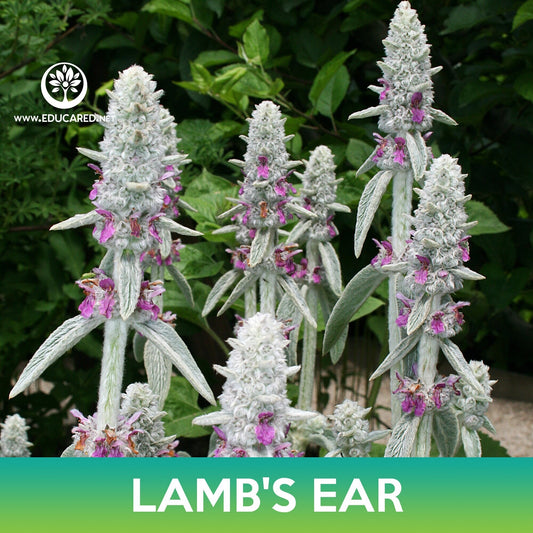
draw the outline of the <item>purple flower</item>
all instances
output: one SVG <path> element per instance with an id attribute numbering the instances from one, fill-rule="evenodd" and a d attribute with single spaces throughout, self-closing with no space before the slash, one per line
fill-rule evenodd
<path id="1" fill-rule="evenodd" d="M 458 325 L 460 325 L 464 324 L 464 315 L 459 310 L 460 308 L 471 305 L 469 304 L 471 303 L 464 301 L 460 301 L 450 306 L 450 310 L 452 310 L 453 311 L 455 320 Z"/>
<path id="2" fill-rule="evenodd" d="M 231 262 L 233 266 L 237 269 L 246 270 L 248 266 L 250 248 L 249 246 L 243 245 L 235 250 L 227 249 L 225 251 L 231 254 Z"/>
<path id="3" fill-rule="evenodd" d="M 399 315 L 396 320 L 396 324 L 400 327 L 404 327 L 407 325 L 408 319 L 412 309 L 412 306 L 416 300 L 408 298 L 401 293 L 396 293 L 396 298 L 402 303 L 402 307 L 399 311 Z"/>
<path id="4" fill-rule="evenodd" d="M 372 239 L 378 248 L 378 253 L 371 261 L 371 265 L 376 266 L 379 262 L 379 266 L 383 266 L 391 263 L 393 258 L 393 251 L 392 244 L 389 240 L 381 241 L 381 242 L 374 238 Z"/>
<path id="5" fill-rule="evenodd" d="M 141 284 L 141 292 L 137 303 L 137 307 L 144 310 L 150 311 L 152 315 L 152 320 L 157 320 L 161 309 L 153 302 L 153 298 L 154 298 L 162 294 L 165 290 L 161 281 L 157 280 L 153 282 L 143 281 Z"/>
<path id="6" fill-rule="evenodd" d="M 102 182 L 103 178 L 103 173 L 101 169 L 101 168 L 94 164 L 90 163 L 87 166 L 95 172 L 99 177 L 99 179 L 93 183 L 92 190 L 90 191 L 89 198 L 91 201 L 95 200 L 98 194 L 98 185 Z"/>
<path id="7" fill-rule="evenodd" d="M 328 232 L 331 238 L 333 238 L 337 235 L 337 231 L 332 221 L 334 217 L 334 213 L 326 219 L 326 225 L 328 229 Z"/>
<path id="8" fill-rule="evenodd" d="M 266 446 L 271 444 L 274 439 L 275 435 L 275 429 L 269 425 L 275 413 L 269 411 L 263 412 L 258 415 L 259 422 L 255 429 L 255 433 L 258 441 L 262 444 Z"/>
<path id="9" fill-rule="evenodd" d="M 437 335 L 444 332 L 445 331 L 445 327 L 443 319 L 444 315 L 445 314 L 441 311 L 436 311 L 431 317 L 431 322 L 430 324 L 433 331 L 436 335 Z"/>
<path id="10" fill-rule="evenodd" d="M 94 293 L 86 293 L 87 295 L 86 297 L 79 306 L 78 309 L 81 315 L 85 318 L 89 318 L 93 315 L 94 308 L 96 301 Z"/>
<path id="11" fill-rule="evenodd" d="M 421 255 L 415 255 L 421 265 L 421 269 L 415 271 L 415 279 L 414 277 L 415 282 L 422 285 L 426 283 L 427 279 L 430 262 L 429 258 Z"/>
<path id="12" fill-rule="evenodd" d="M 423 96 L 421 92 L 415 92 L 411 98 L 411 103 L 412 121 L 419 124 L 423 121 L 425 114 L 421 107 Z"/>
<path id="13" fill-rule="evenodd" d="M 374 138 L 375 140 L 378 144 L 379 145 L 376 151 L 376 152 L 372 158 L 372 162 L 373 161 L 377 163 L 379 159 L 379 158 L 383 157 L 385 148 L 386 148 L 388 142 L 386 138 L 382 137 L 381 135 L 377 133 L 373 133 Z"/>
<path id="14" fill-rule="evenodd" d="M 403 394 L 404 398 L 401 404 L 402 411 L 408 414 L 409 413 L 414 412 L 415 416 L 419 417 L 424 414 L 426 407 L 426 397 L 422 389 L 422 385 L 419 380 L 416 382 L 407 377 L 402 379 L 400 375 L 396 371 L 396 376 L 400 383 L 399 387 L 392 394 Z"/>
<path id="15" fill-rule="evenodd" d="M 459 248 L 462 252 L 462 261 L 465 262 L 469 261 L 470 258 L 469 247 L 468 239 L 470 239 L 470 235 L 464 237 L 459 241 L 458 246 Z"/>
<path id="16" fill-rule="evenodd" d="M 431 393 L 432 399 L 434 403 L 436 408 L 439 409 L 442 407 L 442 401 L 441 394 L 445 388 L 451 388 L 455 395 L 460 395 L 460 391 L 455 387 L 456 383 L 460 380 L 459 376 L 451 375 L 446 378 L 444 378 L 433 386 Z"/>
<path id="17" fill-rule="evenodd" d="M 381 78 L 377 81 L 383 85 L 383 90 L 380 92 L 379 97 L 379 101 L 381 102 L 387 98 L 387 95 L 390 89 L 390 85 L 388 81 L 383 78 Z"/>
<path id="18" fill-rule="evenodd" d="M 237 457 L 248 457 L 248 453 L 242 448 L 238 448 L 238 447 L 233 449 L 232 456 Z"/>
<path id="19" fill-rule="evenodd" d="M 162 240 L 159 234 L 155 225 L 155 221 L 162 216 L 163 216 L 163 213 L 159 213 L 149 218 L 148 222 L 148 226 L 149 234 L 157 240 L 157 242 L 162 243 Z"/>
<path id="20" fill-rule="evenodd" d="M 316 284 L 320 284 L 321 282 L 321 277 L 320 272 L 321 268 L 322 267 L 318 266 L 313 269 L 312 278 L 312 282 Z"/>
<path id="21" fill-rule="evenodd" d="M 105 218 L 104 222 L 104 226 L 100 234 L 99 243 L 102 244 L 106 242 L 113 236 L 115 232 L 114 221 L 114 217 L 111 212 L 104 209 L 96 209 L 96 212 Z"/>
<path id="22" fill-rule="evenodd" d="M 402 137 L 395 137 L 394 142 L 395 140 L 394 162 L 403 165 L 405 156 L 405 148 L 406 140 Z"/>
<path id="23" fill-rule="evenodd" d="M 258 156 L 259 164 L 260 164 L 257 169 L 257 176 L 265 179 L 268 179 L 269 175 L 268 158 L 265 156 Z"/>
<path id="24" fill-rule="evenodd" d="M 276 209 L 277 214 L 280 222 L 281 224 L 285 224 L 286 222 L 286 215 L 283 209 L 281 208 L 290 200 L 283 200 L 279 202 L 278 203 Z"/>

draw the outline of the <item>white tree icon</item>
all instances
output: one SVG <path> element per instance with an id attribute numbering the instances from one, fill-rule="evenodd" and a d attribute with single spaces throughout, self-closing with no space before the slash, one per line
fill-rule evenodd
<path id="1" fill-rule="evenodd" d="M 48 82 L 53 88 L 51 92 L 56 93 L 62 90 L 63 92 L 63 102 L 68 102 L 67 94 L 69 90 L 73 93 L 78 93 L 78 89 L 76 87 L 82 82 L 80 78 L 80 73 L 73 71 L 72 67 L 68 67 L 64 64 L 61 70 L 56 70 L 56 72 L 49 75 L 52 80 Z"/>

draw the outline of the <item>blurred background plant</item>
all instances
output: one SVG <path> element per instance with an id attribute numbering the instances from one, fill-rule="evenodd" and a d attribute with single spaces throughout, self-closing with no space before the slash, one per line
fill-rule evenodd
<path id="1" fill-rule="evenodd" d="M 242 314 L 241 303 L 219 318 L 200 315 L 211 285 L 231 267 L 226 248 L 236 246 L 228 235 L 212 235 L 220 223 L 215 216 L 232 207 L 226 196 L 236 197 L 239 172 L 227 161 L 243 152 L 246 118 L 261 99 L 273 100 L 287 117 L 286 132 L 295 136 L 287 145 L 292 159 L 308 158 L 311 149 L 323 143 L 333 150 L 339 179 L 338 201 L 352 207 L 352 214 L 339 214 L 335 220 L 341 236 L 335 241 L 346 282 L 376 254 L 369 238 L 358 261 L 353 256 L 354 215 L 359 197 L 372 172 L 355 179 L 355 171 L 373 150 L 373 120 L 348 123 L 349 113 L 378 103 L 366 87 L 380 77 L 376 62 L 383 54 L 381 41 L 398 2 L 390 0 L 238 0 L 157 0 L 129 2 L 118 0 L 59 0 L 43 2 L 0 0 L 0 201 L 2 216 L 0 220 L 0 420 L 17 411 L 27 419 L 33 455 L 58 455 L 70 438 L 70 428 L 64 424 L 67 411 L 75 405 L 82 412 L 94 412 L 101 343 L 98 331 L 80 342 L 69 357 L 48 369 L 43 380 L 26 395 L 6 401 L 12 382 L 48 333 L 76 311 L 81 299 L 74 282 L 88 265 L 96 266 L 102 257 L 86 228 L 58 234 L 46 231 L 52 224 L 91 207 L 87 197 L 95 176 L 76 153 L 75 146 L 96 147 L 104 130 L 98 125 L 14 122 L 13 116 L 55 112 L 41 97 L 39 86 L 44 71 L 59 60 L 75 63 L 85 72 L 89 83 L 88 96 L 74 113 L 101 113 L 108 107 L 105 92 L 119 72 L 135 62 L 151 73 L 165 92 L 162 103 L 178 121 L 179 148 L 193 160 L 183 172 L 184 199 L 199 211 L 187 214 L 206 238 L 189 239 L 178 266 L 193 288 L 196 306 L 191 308 L 177 289 L 168 284 L 165 307 L 188 320 L 177 325 L 217 396 L 221 385 L 210 368 L 226 361 L 222 341 L 231 336 L 235 313 Z M 472 302 L 459 342 L 468 358 L 483 360 L 494 367 L 533 375 L 533 288 L 533 174 L 529 151 L 533 143 L 533 0 L 466 0 L 413 0 L 432 46 L 433 64 L 445 67 L 434 79 L 436 104 L 460 124 L 457 128 L 435 125 L 433 154 L 448 153 L 460 158 L 463 171 L 468 173 L 466 189 L 475 199 L 468 203 L 470 218 L 481 221 L 472 231 L 470 267 L 486 276 L 486 281 L 466 284 L 459 298 Z M 359 312 L 360 319 L 352 324 L 346 353 L 335 367 L 324 357 L 318 407 L 329 403 L 328 385 L 352 386 L 355 367 L 370 372 L 386 350 L 385 288 Z M 166 406 L 168 430 L 179 435 L 180 448 L 204 456 L 208 431 L 188 423 L 201 412 L 194 392 L 172 390 Z M 389 235 L 390 196 L 385 197 L 368 236 L 383 240 Z M 128 357 L 125 382 L 142 381 L 142 365 Z M 364 386 L 360 390 L 372 402 L 377 391 Z"/>

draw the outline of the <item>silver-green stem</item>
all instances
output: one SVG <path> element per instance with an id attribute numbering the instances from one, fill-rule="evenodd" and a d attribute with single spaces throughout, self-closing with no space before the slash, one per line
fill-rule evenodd
<path id="1" fill-rule="evenodd" d="M 297 405 L 300 410 L 312 410 L 313 393 L 315 378 L 315 369 L 317 338 L 317 330 L 306 320 L 304 320 L 304 328 L 302 352 L 302 366 L 300 374 L 299 396 Z M 307 244 L 306 251 L 306 257 L 308 261 L 307 270 L 312 273 L 314 269 L 318 264 L 318 260 L 319 254 L 317 241 L 310 240 Z M 316 287 L 309 286 L 306 296 L 306 300 L 310 313 L 316 321 L 317 315 L 318 297 Z"/>
<path id="2" fill-rule="evenodd" d="M 315 378 L 315 369 L 317 338 L 317 330 L 306 320 L 304 322 L 304 328 L 302 354 L 302 366 L 300 376 L 299 395 L 297 407 L 303 410 L 312 410 L 313 394 Z M 311 314 L 316 320 L 317 296 L 315 287 L 309 287 L 307 295 L 307 303 Z"/>
<path id="3" fill-rule="evenodd" d="M 272 270 L 266 270 L 260 279 L 260 309 L 262 313 L 269 313 L 275 316 L 276 306 L 276 279 L 277 273 Z"/>
<path id="4" fill-rule="evenodd" d="M 391 228 L 392 246 L 396 256 L 400 257 L 404 250 L 409 237 L 410 227 L 408 216 L 411 215 L 412 203 L 413 174 L 411 170 L 397 172 L 393 179 L 393 199 Z M 393 351 L 402 338 L 402 332 L 396 323 L 398 317 L 397 294 L 402 277 L 401 273 L 390 277 L 389 284 L 389 311 L 388 315 L 389 345 L 389 352 Z M 390 375 L 392 425 L 394 426 L 401 416 L 401 404 L 399 398 L 392 393 L 397 387 L 396 372 L 403 376 L 403 367 L 401 363 L 391 368 Z"/>
<path id="5" fill-rule="evenodd" d="M 437 369 L 440 347 L 437 337 L 424 333 L 421 338 L 418 347 L 418 359 L 417 366 L 418 376 L 422 384 L 426 390 L 430 390 L 434 383 L 437 375 Z M 432 421 L 433 417 L 432 413 L 425 413 L 422 418 L 417 433 L 415 444 L 412 455 L 419 457 L 428 457 L 430 454 L 432 427 Z M 433 297 L 432 304 L 432 311 L 440 309 L 441 297 L 438 295 Z"/>
<path id="6" fill-rule="evenodd" d="M 103 430 L 107 427 L 116 428 L 120 408 L 121 390 L 124 368 L 124 360 L 128 329 L 128 323 L 120 318 L 113 318 L 106 321 L 104 331 L 104 340 L 97 414 L 98 429 Z"/>
<path id="7" fill-rule="evenodd" d="M 245 313 L 244 318 L 248 319 L 257 313 L 257 288 L 255 282 L 251 287 L 246 290 L 244 296 L 245 309 Z"/>

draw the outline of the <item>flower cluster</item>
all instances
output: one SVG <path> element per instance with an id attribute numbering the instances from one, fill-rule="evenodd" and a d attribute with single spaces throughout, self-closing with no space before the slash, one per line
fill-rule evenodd
<path id="1" fill-rule="evenodd" d="M 240 321 L 236 332 L 237 338 L 227 340 L 233 348 L 225 368 L 215 365 L 215 369 L 227 378 L 220 396 L 221 411 L 198 417 L 192 422 L 201 425 L 217 425 L 214 430 L 220 439 L 214 454 L 218 457 L 277 457 L 298 455 L 287 440 L 287 435 L 291 422 L 314 417 L 315 413 L 301 411 L 290 407 L 290 403 L 287 397 L 287 377 L 298 371 L 300 367 L 287 367 L 285 349 L 288 343 L 285 325 L 268 314 L 258 313 L 249 319 Z"/>
<path id="2" fill-rule="evenodd" d="M 71 412 L 79 421 L 79 425 L 73 428 L 73 443 L 63 455 L 67 456 L 90 457 L 173 457 L 178 443 L 174 436 L 166 437 L 162 420 L 166 413 L 158 408 L 159 399 L 150 389 L 147 384 L 135 383 L 129 385 L 122 397 L 122 402 L 117 424 L 115 428 L 107 427 L 99 431 L 97 422 L 98 414 L 86 417 L 75 408 Z"/>
<path id="3" fill-rule="evenodd" d="M 156 83 L 141 67 L 133 66 L 121 73 L 111 93 L 104 138 L 100 144 L 101 154 L 94 154 L 82 149 L 82 153 L 100 160 L 100 167 L 92 166 L 99 178 L 93 187 L 90 197 L 100 218 L 95 224 L 94 235 L 106 248 L 130 249 L 139 254 L 158 247 L 164 241 L 159 220 L 163 216 L 179 214 L 177 207 L 178 200 L 177 195 L 182 186 L 175 182 L 179 175 L 178 166 L 186 157 L 176 152 L 175 124 L 171 115 L 158 103 L 163 91 L 156 91 Z"/>
<path id="4" fill-rule="evenodd" d="M 72 429 L 74 443 L 64 455 L 70 455 L 80 457 L 132 457 L 138 454 L 132 437 L 141 431 L 134 428 L 134 423 L 139 418 L 140 412 L 127 419 L 120 415 L 115 429 L 107 427 L 102 430 L 98 430 L 97 425 L 97 414 L 86 418 L 78 409 L 74 409 L 70 411 L 79 421 L 79 425 Z"/>
<path id="5" fill-rule="evenodd" d="M 0 457 L 29 457 L 30 453 L 29 449 L 32 445 L 28 440 L 27 433 L 28 427 L 24 418 L 17 414 L 7 416 L 4 422 L 0 424 Z"/>
<path id="6" fill-rule="evenodd" d="M 176 454 L 175 449 L 179 443 L 174 436 L 165 436 L 164 424 L 162 420 L 167 413 L 159 409 L 159 398 L 146 383 L 132 383 L 127 387 L 125 392 L 122 396 L 121 413 L 126 420 L 137 414 L 141 413 L 133 425 L 140 431 L 131 437 L 139 457 L 151 457 L 172 456 Z"/>
<path id="7" fill-rule="evenodd" d="M 420 380 L 415 381 L 408 377 L 402 377 L 396 372 L 396 376 L 399 382 L 399 387 L 392 393 L 404 395 L 401 404 L 402 411 L 407 414 L 413 413 L 417 417 L 421 417 L 427 411 L 439 409 L 447 405 L 452 401 L 453 395 L 461 394 L 456 385 L 460 378 L 455 375 L 451 375 L 445 378 L 442 378 L 430 387 L 425 386 Z"/>
<path id="8" fill-rule="evenodd" d="M 335 438 L 335 446 L 334 450 L 330 451 L 327 456 L 332 457 L 336 456 L 349 457 L 368 457 L 370 452 L 372 442 L 381 438 L 388 434 L 388 431 L 369 431 L 369 423 L 366 417 L 372 408 L 364 408 L 355 401 L 346 399 L 341 404 L 337 405 L 332 416 L 333 426 L 332 430 Z"/>
<path id="9" fill-rule="evenodd" d="M 462 287 L 465 271 L 462 264 L 469 259 L 467 228 L 471 226 L 467 221 L 467 216 L 464 205 L 471 197 L 465 195 L 464 178 L 457 160 L 448 155 L 444 155 L 434 160 L 426 176 L 426 181 L 423 189 L 417 191 L 421 199 L 413 217 L 414 229 L 408 249 L 409 270 L 405 279 L 405 285 L 411 294 L 418 296 L 425 292 L 430 295 L 453 293 Z"/>
<path id="10" fill-rule="evenodd" d="M 486 417 L 486 413 L 492 400 L 491 397 L 492 386 L 497 382 L 490 379 L 489 371 L 489 367 L 481 361 L 475 361 L 473 360 L 468 363 L 475 377 L 483 389 L 484 394 L 480 394 L 466 383 L 460 383 L 458 387 L 461 392 L 461 396 L 455 400 L 455 407 L 459 410 L 460 414 L 459 418 L 463 426 L 470 430 L 477 431 L 483 426 L 491 429 L 490 423 Z"/>
<path id="11" fill-rule="evenodd" d="M 294 172 L 302 181 L 301 197 L 303 201 L 303 207 L 315 214 L 316 218 L 310 220 L 309 227 L 306 232 L 302 234 L 302 243 L 310 240 L 323 241 L 329 241 L 339 234 L 333 222 L 335 211 L 347 211 L 346 206 L 336 203 L 337 186 L 340 181 L 336 179 L 335 172 L 334 155 L 328 147 L 322 145 L 317 147 L 311 152 L 309 160 L 304 162 L 306 167 L 303 173 Z"/>
<path id="12" fill-rule="evenodd" d="M 108 319 L 112 318 L 115 307 L 117 296 L 113 279 L 107 276 L 103 270 L 99 268 L 93 269 L 94 276 L 84 278 L 75 282 L 83 290 L 85 297 L 78 309 L 83 317 L 90 318 L 97 312 Z"/>
<path id="13" fill-rule="evenodd" d="M 294 187 L 288 180 L 291 168 L 299 164 L 299 162 L 291 162 L 284 143 L 292 137 L 285 135 L 284 128 L 285 120 L 282 116 L 278 106 L 269 101 L 264 101 L 257 105 L 249 122 L 249 134 L 243 137 L 248 146 L 243 161 L 232 160 L 232 162 L 242 167 L 244 178 L 239 191 L 239 202 L 231 211 L 233 220 L 236 224 L 236 238 L 242 244 L 249 244 L 255 237 L 257 230 L 264 228 L 276 229 L 284 225 L 293 215 L 289 208 L 292 201 L 291 194 L 297 193 Z"/>
<path id="14" fill-rule="evenodd" d="M 386 133 L 393 133 L 413 130 L 426 131 L 431 128 L 432 118 L 433 91 L 431 77 L 432 73 L 430 58 L 430 50 L 424 31 L 424 27 L 420 22 L 416 12 L 407 1 L 403 1 L 399 5 L 390 24 L 388 35 L 384 41 L 385 49 L 385 56 L 383 62 L 378 63 L 383 73 L 383 77 L 378 80 L 381 87 L 370 87 L 379 93 L 379 103 L 384 107 L 379 118 L 379 128 Z"/>
<path id="15" fill-rule="evenodd" d="M 98 314 L 103 316 L 108 319 L 118 316 L 118 310 L 116 305 L 117 299 L 117 293 L 113 279 L 107 276 L 102 269 L 96 268 L 93 271 L 94 275 L 90 277 L 85 277 L 75 283 L 84 291 L 85 298 L 78 308 L 82 317 L 91 318 Z M 160 308 L 154 303 L 154 299 L 165 291 L 161 281 L 148 282 L 144 280 L 141 284 L 141 289 L 137 304 L 137 309 L 141 310 L 148 311 L 151 319 L 156 320 L 160 313 Z"/>

